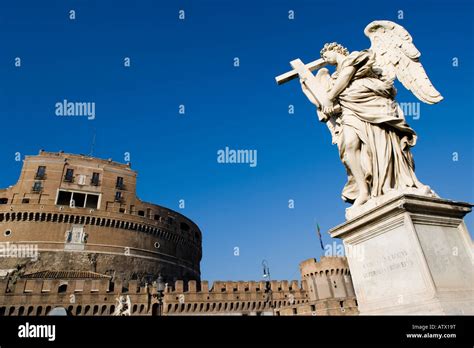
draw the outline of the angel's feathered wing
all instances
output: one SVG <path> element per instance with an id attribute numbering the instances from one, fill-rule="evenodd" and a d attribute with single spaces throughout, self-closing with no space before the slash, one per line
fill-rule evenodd
<path id="1" fill-rule="evenodd" d="M 412 37 L 402 26 L 390 21 L 374 21 L 367 26 L 364 31 L 365 35 L 368 36 L 371 42 L 371 49 L 375 54 L 375 69 L 380 70 L 384 78 L 394 80 L 396 76 L 397 79 L 420 100 L 428 104 L 432 104 L 440 102 L 443 98 L 439 92 L 433 86 L 419 60 L 421 54 L 412 42 Z"/>

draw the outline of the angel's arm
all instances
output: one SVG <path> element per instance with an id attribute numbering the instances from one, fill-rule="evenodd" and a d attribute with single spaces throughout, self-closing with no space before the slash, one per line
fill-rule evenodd
<path id="1" fill-rule="evenodd" d="M 353 76 L 356 71 L 356 68 L 352 66 L 347 66 L 341 71 L 333 86 L 329 91 L 328 93 L 328 97 L 330 101 L 334 101 L 337 97 L 349 84 L 350 83 Z"/>

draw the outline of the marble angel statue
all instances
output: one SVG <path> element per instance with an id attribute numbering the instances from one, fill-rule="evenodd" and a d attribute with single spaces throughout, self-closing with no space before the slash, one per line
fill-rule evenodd
<path id="1" fill-rule="evenodd" d="M 371 42 L 370 49 L 351 52 L 336 42 L 325 44 L 321 52 L 321 59 L 305 65 L 299 59 L 291 62 L 294 70 L 276 78 L 279 84 L 299 76 L 303 91 L 310 101 L 317 106 L 317 112 L 320 120 L 327 123 L 332 135 L 333 143 L 337 144 L 340 157 L 347 170 L 348 180 L 342 192 L 342 199 L 353 204 L 353 208 L 362 205 L 370 199 L 384 195 L 390 192 L 410 192 L 434 196 L 435 194 L 430 188 L 419 181 L 415 174 L 415 165 L 410 149 L 415 145 L 417 138 L 415 131 L 408 125 L 400 106 L 395 102 L 396 91 L 394 84 L 395 77 L 421 101 L 430 104 L 438 103 L 443 99 L 439 92 L 434 88 L 419 60 L 420 53 L 415 46 L 409 33 L 401 26 L 389 21 L 374 21 L 367 26 L 364 32 Z M 327 64 L 336 66 L 335 72 L 331 75 L 327 68 L 320 68 Z M 315 77 L 310 71 L 319 69 Z"/>

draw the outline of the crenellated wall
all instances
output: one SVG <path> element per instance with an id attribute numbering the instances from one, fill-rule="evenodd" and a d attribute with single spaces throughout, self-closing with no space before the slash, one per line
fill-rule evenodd
<path id="1" fill-rule="evenodd" d="M 7 279 L 0 280 L 0 315 L 45 315 L 52 309 L 56 307 L 63 307 L 72 315 L 103 315 L 108 316 L 113 314 L 117 307 L 118 299 L 121 295 L 130 296 L 132 305 L 133 315 L 147 315 L 152 310 L 152 303 L 148 302 L 147 287 L 139 287 L 136 281 L 130 281 L 125 288 L 121 281 L 111 282 L 110 278 L 101 276 L 96 279 L 30 279 L 20 278 L 12 287 Z"/>
<path id="2" fill-rule="evenodd" d="M 157 314 L 158 299 L 152 295 L 157 293 L 155 285 L 140 286 L 137 281 L 130 281 L 125 284 L 121 281 L 112 281 L 109 277 L 89 272 L 84 272 L 88 277 L 97 276 L 93 279 L 55 279 L 21 278 L 12 283 L 10 278 L 0 279 L 0 315 L 46 315 L 52 308 L 63 307 L 72 315 L 112 315 L 117 307 L 119 296 L 129 296 L 131 305 L 131 315 L 150 315 Z M 163 315 L 256 315 L 264 313 L 273 314 L 280 308 L 289 305 L 299 305 L 305 302 L 306 292 L 299 287 L 297 281 L 274 281 L 270 282 L 271 296 L 267 290 L 265 282 L 215 282 L 210 289 L 207 281 L 200 282 L 192 281 L 186 282 L 178 281 L 172 286 L 166 286 L 163 298 Z"/>
<path id="3" fill-rule="evenodd" d="M 273 315 L 278 315 L 280 309 L 289 306 L 298 306 L 308 301 L 306 292 L 296 280 L 290 281 L 272 281 L 267 284 L 263 281 L 215 281 L 210 289 L 207 281 L 198 282 L 192 281 L 187 282 L 177 281 L 173 287 L 168 287 L 165 293 L 165 301 L 164 314 L 169 315 L 258 315 L 262 314 Z"/>
<path id="4" fill-rule="evenodd" d="M 310 259 L 301 263 L 301 269 L 310 273 L 302 273 L 303 280 L 300 284 L 297 280 L 289 281 L 216 281 L 212 284 L 206 281 L 195 280 L 170 282 L 166 284 L 163 296 L 162 314 L 170 316 L 178 315 L 358 315 L 357 305 L 347 268 L 347 262 L 343 259 L 323 258 L 320 262 Z M 72 315 L 112 315 L 117 308 L 120 298 L 130 300 L 130 315 L 157 315 L 159 311 L 156 284 L 140 284 L 137 280 L 123 281 L 101 273 L 70 271 L 43 271 L 38 273 L 26 274 L 13 273 L 0 280 L 0 315 L 46 315 L 53 307 L 63 307 Z M 316 286 L 316 292 L 312 291 L 314 284 L 323 284 Z"/>

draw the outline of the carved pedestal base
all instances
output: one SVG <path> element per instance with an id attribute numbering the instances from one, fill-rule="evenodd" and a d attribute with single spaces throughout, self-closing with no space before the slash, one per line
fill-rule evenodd
<path id="1" fill-rule="evenodd" d="M 431 197 L 404 194 L 387 201 L 330 230 L 331 237 L 343 239 L 361 316 L 367 314 L 474 314 L 474 260 L 471 239 L 462 218 L 471 211 L 471 205 L 467 203 L 457 202 Z"/>

